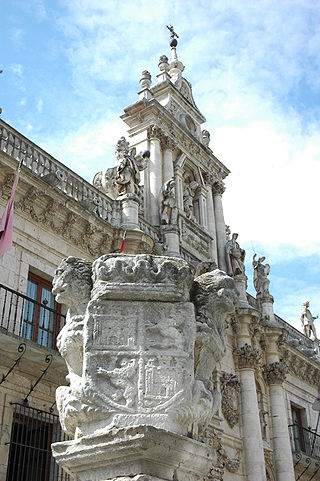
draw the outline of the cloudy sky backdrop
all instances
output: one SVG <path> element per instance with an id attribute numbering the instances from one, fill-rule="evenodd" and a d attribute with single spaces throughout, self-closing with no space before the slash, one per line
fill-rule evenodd
<path id="1" fill-rule="evenodd" d="M 127 0 L 10 0 L 1 0 L 1 44 L 0 67 L 4 71 L 0 79 L 0 104 L 3 109 L 2 118 L 89 181 L 95 172 L 114 164 L 114 144 L 126 131 L 119 118 L 125 106 L 135 101 L 142 69 L 149 70 L 155 80 L 159 55 L 170 54 L 166 25 L 172 22 L 179 36 L 178 54 L 185 66 L 184 76 L 192 83 L 195 101 L 207 120 L 205 126 L 211 133 L 211 147 L 216 155 L 232 172 L 226 182 L 227 190 L 224 196 L 225 217 L 233 232 L 238 232 L 240 242 L 247 252 L 248 290 L 253 293 L 251 261 L 254 249 L 259 255 L 265 255 L 271 266 L 270 280 L 277 313 L 298 328 L 301 306 L 306 299 L 310 299 L 312 314 L 320 313 L 320 238 L 319 215 L 320 148 L 320 0 L 180 0 L 171 1 Z"/>

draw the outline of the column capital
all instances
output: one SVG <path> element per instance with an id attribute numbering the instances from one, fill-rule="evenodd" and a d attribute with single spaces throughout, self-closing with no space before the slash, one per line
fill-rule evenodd
<path id="1" fill-rule="evenodd" d="M 274 384 L 281 384 L 285 381 L 286 375 L 288 371 L 288 367 L 285 362 L 283 362 L 282 360 L 270 363 L 263 366 L 263 374 L 266 381 L 269 385 Z"/>
<path id="2" fill-rule="evenodd" d="M 216 180 L 215 180 L 212 186 L 213 190 L 213 195 L 222 195 L 224 193 L 225 189 L 224 183 L 222 181 Z"/>
<path id="3" fill-rule="evenodd" d="M 246 343 L 244 345 L 239 348 L 235 349 L 234 353 L 237 358 L 238 362 L 238 367 L 239 369 L 248 368 L 253 369 L 258 365 L 260 364 L 261 358 L 262 355 L 260 350 L 257 349 Z"/>
<path id="4" fill-rule="evenodd" d="M 162 137 L 163 137 L 163 133 L 162 129 L 157 126 L 158 125 L 152 124 L 154 125 L 150 125 L 147 129 L 147 137 L 149 140 L 154 139 L 161 141 Z"/>
<path id="5" fill-rule="evenodd" d="M 168 150 L 172 151 L 176 148 L 176 144 L 173 139 L 166 135 L 161 134 L 161 146 L 163 150 Z"/>

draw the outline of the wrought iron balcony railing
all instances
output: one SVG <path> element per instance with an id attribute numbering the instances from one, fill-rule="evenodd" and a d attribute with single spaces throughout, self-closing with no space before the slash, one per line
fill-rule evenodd
<path id="1" fill-rule="evenodd" d="M 289 425 L 289 430 L 291 441 L 292 448 L 293 452 L 299 453 L 303 453 L 307 456 L 320 459 L 320 435 L 316 433 L 310 429 L 305 428 L 298 424 Z"/>
<path id="2" fill-rule="evenodd" d="M 56 336 L 65 323 L 65 316 L 60 312 L 49 307 L 45 303 L 40 303 L 31 298 L 5 286 L 0 283 L 0 327 L 5 330 L 22 338 L 32 340 L 42 346 L 49 348 L 56 349 Z"/>

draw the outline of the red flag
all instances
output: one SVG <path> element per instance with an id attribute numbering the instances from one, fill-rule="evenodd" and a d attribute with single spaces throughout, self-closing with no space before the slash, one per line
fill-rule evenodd
<path id="1" fill-rule="evenodd" d="M 11 194 L 4 212 L 2 217 L 0 221 L 0 259 L 12 246 L 13 222 L 13 211 L 14 197 L 18 182 L 20 174 L 22 162 L 20 162 L 17 174 L 13 184 Z"/>
<path id="2" fill-rule="evenodd" d="M 125 243 L 126 237 L 126 231 L 124 231 L 124 233 L 122 243 L 120 249 L 120 254 L 122 254 L 124 250 Z"/>

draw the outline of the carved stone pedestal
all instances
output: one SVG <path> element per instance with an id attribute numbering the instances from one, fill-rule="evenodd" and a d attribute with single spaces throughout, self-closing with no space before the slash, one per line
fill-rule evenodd
<path id="1" fill-rule="evenodd" d="M 248 308 L 250 307 L 247 298 L 246 290 L 247 288 L 247 276 L 244 274 L 234 275 L 234 279 L 236 286 L 237 291 L 239 295 L 239 307 L 243 307 Z"/>
<path id="2" fill-rule="evenodd" d="M 61 443 L 57 443 L 52 446 L 54 457 L 62 467 L 79 481 L 104 481 L 124 477 L 143 477 L 143 481 L 165 480 L 180 479 L 186 481 L 191 481 L 202 479 L 210 470 L 212 462 L 213 450 L 204 444 L 151 426 L 144 425 L 120 429 L 113 429 L 109 431 L 102 431 L 91 436 Z"/>
<path id="3" fill-rule="evenodd" d="M 139 208 L 140 200 L 137 195 L 128 193 L 130 194 L 125 194 L 117 198 L 121 203 L 121 226 L 125 229 L 138 229 L 139 225 L 138 220 L 138 212 Z"/>
<path id="4" fill-rule="evenodd" d="M 131 477 L 143 474 L 163 480 L 179 479 L 189 481 L 204 477 L 209 472 L 212 462 L 212 448 L 190 438 L 198 435 L 212 417 L 214 410 L 214 394 L 210 377 L 213 370 L 215 357 L 210 362 L 209 370 L 205 361 L 206 345 L 199 343 L 200 355 L 195 378 L 194 369 L 194 350 L 197 336 L 194 306 L 190 300 L 190 292 L 194 276 L 187 263 L 180 258 L 145 255 L 130 255 L 108 254 L 97 259 L 92 266 L 92 287 L 87 305 L 83 313 L 76 312 L 83 325 L 83 363 L 78 382 L 57 389 L 57 405 L 62 426 L 74 440 L 52 445 L 53 453 L 59 464 L 74 476 L 77 481 L 104 481 L 124 476 Z M 210 324 L 226 326 L 225 317 L 233 312 L 235 295 L 233 280 L 220 271 L 213 271 L 197 278 L 196 303 L 202 299 L 202 316 L 206 316 L 206 335 L 212 342 L 223 343 L 222 335 L 214 331 Z M 56 294 L 65 293 L 73 282 L 72 271 L 66 271 L 63 262 L 54 280 Z M 65 343 L 67 349 L 80 349 L 76 343 Z M 72 295 L 79 304 L 77 290 L 73 288 Z M 80 264 L 79 278 L 83 270 Z M 217 316 L 211 320 L 212 312 Z"/>
<path id="5" fill-rule="evenodd" d="M 180 256 L 180 250 L 179 231 L 178 227 L 175 225 L 162 225 L 161 228 L 164 235 L 164 240 L 167 247 L 166 255 L 169 256 Z"/>

